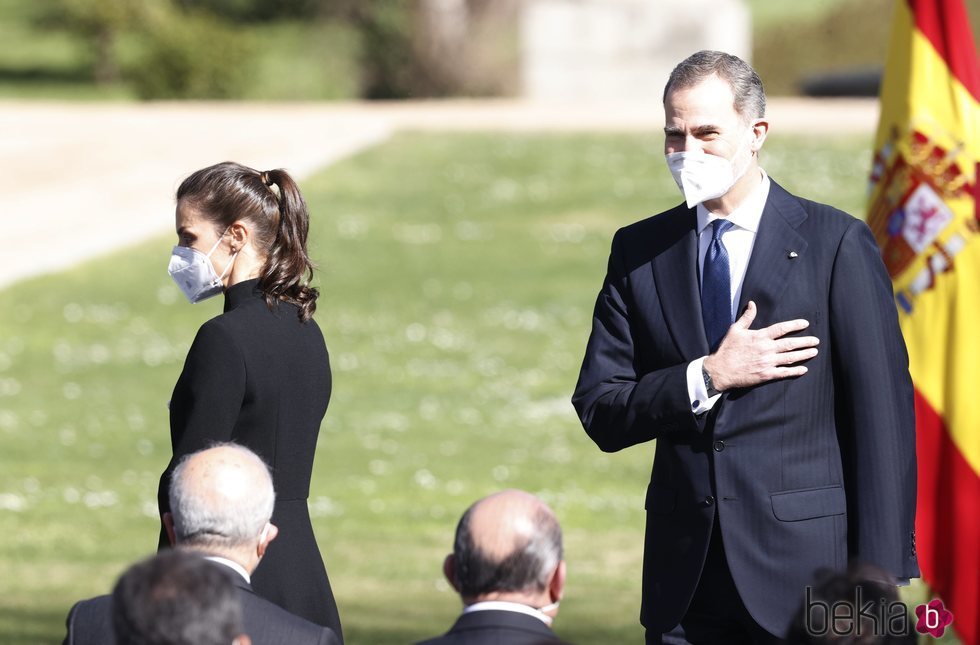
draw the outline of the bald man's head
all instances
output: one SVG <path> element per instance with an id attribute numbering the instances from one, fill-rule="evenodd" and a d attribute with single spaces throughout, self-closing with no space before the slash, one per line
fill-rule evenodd
<path id="1" fill-rule="evenodd" d="M 520 490 L 507 490 L 479 500 L 464 513 L 457 528 L 454 549 L 454 575 L 457 588 L 464 599 L 472 599 L 498 592 L 520 592 L 539 593 L 545 590 L 563 556 L 561 529 L 553 512 L 539 498 Z"/>
<path id="2" fill-rule="evenodd" d="M 275 497 L 271 476 L 265 463 L 251 450 L 235 444 L 221 444 L 186 456 L 175 469 L 172 476 L 169 497 L 176 541 L 183 546 L 234 548 L 252 544 L 265 528 L 272 515 Z"/>

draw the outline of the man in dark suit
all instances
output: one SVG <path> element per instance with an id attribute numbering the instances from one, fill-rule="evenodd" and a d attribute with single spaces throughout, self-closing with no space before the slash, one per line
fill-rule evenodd
<path id="1" fill-rule="evenodd" d="M 889 279 L 868 226 L 836 209 L 791 195 L 762 171 L 758 157 L 769 129 L 761 80 L 746 62 L 721 52 L 698 52 L 675 67 L 664 91 L 666 160 L 688 203 L 623 228 L 614 236 L 606 279 L 597 300 L 592 331 L 573 401 L 586 431 L 602 450 L 612 452 L 656 438 L 656 454 L 646 498 L 647 517 L 641 617 L 649 643 L 769 643 L 784 634 L 815 570 L 821 567 L 843 568 L 852 556 L 880 566 L 897 579 L 918 576 L 914 545 L 915 457 L 913 394 Z"/>
<path id="2" fill-rule="evenodd" d="M 553 512 L 540 499 L 523 491 L 507 490 L 477 501 L 463 515 L 457 527 L 453 551 L 444 561 L 443 572 L 464 603 L 464 612 L 445 635 L 423 642 L 418 645 L 495 645 L 500 643 L 526 645 L 562 642 L 550 628 L 563 593 L 565 577 L 561 529 Z"/>
<path id="3" fill-rule="evenodd" d="M 339 645 L 340 641 L 333 631 L 293 615 L 254 594 L 250 585 L 250 577 L 278 532 L 277 527 L 270 523 L 275 499 L 271 476 L 265 463 L 247 448 L 230 443 L 219 445 L 187 455 L 174 470 L 169 491 L 170 512 L 163 517 L 171 543 L 181 548 L 202 554 L 228 576 L 237 589 L 242 608 L 245 628 L 253 643 Z M 76 603 L 68 615 L 66 645 L 112 645 L 112 601 L 108 595 Z"/>
<path id="4" fill-rule="evenodd" d="M 191 551 L 171 549 L 131 566 L 119 579 L 113 591 L 111 612 L 116 644 L 121 645 L 252 645 L 244 631 L 241 604 L 231 579 L 217 566 Z"/>

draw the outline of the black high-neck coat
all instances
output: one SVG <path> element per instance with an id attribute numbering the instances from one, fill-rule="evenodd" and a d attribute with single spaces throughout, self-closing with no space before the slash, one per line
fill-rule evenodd
<path id="1" fill-rule="evenodd" d="M 183 456 L 220 441 L 233 441 L 256 451 L 271 467 L 276 493 L 276 503 L 272 522 L 281 530 L 252 577 L 255 592 L 299 616 L 342 633 L 338 612 L 310 521 L 307 502 L 318 433 L 331 394 L 331 376 L 327 349 L 321 332 L 315 321 L 300 322 L 295 305 L 280 301 L 270 310 L 254 279 L 237 283 L 226 290 L 224 312 L 199 328 L 170 401 L 170 422 L 173 456 L 159 483 L 158 500 L 161 514 L 170 510 L 167 495 L 172 470 Z M 161 530 L 160 547 L 168 546 L 165 532 Z"/>

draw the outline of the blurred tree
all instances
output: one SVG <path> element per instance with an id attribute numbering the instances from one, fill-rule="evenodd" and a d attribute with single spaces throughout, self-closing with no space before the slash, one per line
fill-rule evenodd
<path id="1" fill-rule="evenodd" d="M 177 0 L 177 4 L 186 11 L 198 10 L 207 11 L 226 20 L 237 22 L 259 22 L 298 19 L 314 19 L 330 12 L 335 5 L 347 5 L 351 0 Z"/>
<path id="2" fill-rule="evenodd" d="M 86 40 L 92 53 L 92 74 L 98 84 L 105 85 L 119 81 L 120 71 L 116 51 L 116 42 L 120 33 L 136 26 L 163 3 L 170 0 L 55 0 L 37 7 L 36 19 L 43 26 L 64 28 L 80 35 Z"/>
<path id="3" fill-rule="evenodd" d="M 450 96 L 460 89 L 467 65 L 468 0 L 406 0 L 398 2 L 387 0 L 339 0 L 333 10 L 345 12 L 347 18 L 358 30 L 361 40 L 361 67 L 362 95 L 369 99 L 394 99 Z"/>
<path id="4" fill-rule="evenodd" d="M 774 25 L 756 34 L 753 45 L 753 64 L 765 83 L 767 93 L 773 95 L 791 95 L 799 93 L 801 79 L 807 76 L 832 70 L 877 67 L 883 66 L 891 22 L 893 0 L 865 0 L 859 3 L 843 3 L 833 6 L 819 19 L 795 25 Z"/>
<path id="5" fill-rule="evenodd" d="M 243 95 L 251 54 L 249 39 L 234 24 L 203 9 L 184 9 L 185 1 L 165 0 L 54 0 L 49 4 L 37 10 L 36 19 L 42 26 L 63 28 L 80 36 L 91 45 L 93 56 L 93 76 L 99 84 L 116 83 L 120 78 L 131 83 L 139 96 L 146 99 L 209 98 L 233 98 Z M 120 36 L 128 33 L 135 44 L 125 66 L 120 65 L 115 45 Z M 208 0 L 198 4 L 247 4 L 252 0 Z"/>
<path id="6" fill-rule="evenodd" d="M 92 75 L 101 85 L 130 80 L 143 98 L 236 98 L 246 94 L 242 79 L 251 75 L 257 83 L 255 60 L 263 61 L 266 72 L 272 59 L 281 67 L 272 73 L 290 75 L 291 69 L 281 68 L 285 59 L 262 34 L 275 33 L 278 25 L 332 24 L 354 35 L 344 53 L 352 60 L 355 55 L 357 71 L 348 75 L 358 80 L 360 96 L 371 99 L 388 99 L 507 94 L 518 85 L 518 0 L 51 0 L 33 5 L 43 25 L 70 31 L 90 46 Z M 255 52 L 249 37 L 266 48 Z M 313 50 L 301 54 L 313 58 Z"/>
<path id="7" fill-rule="evenodd" d="M 774 22 L 755 32 L 753 40 L 753 64 L 765 83 L 767 93 L 771 95 L 793 95 L 799 93 L 802 78 L 832 72 L 847 72 L 883 69 L 894 10 L 894 0 L 864 0 L 860 2 L 842 2 L 828 3 L 829 7 L 822 15 L 803 21 L 782 23 Z M 980 0 L 966 0 L 975 38 L 980 34 Z"/>
<path id="8" fill-rule="evenodd" d="M 161 14 L 152 24 L 146 25 L 142 41 L 142 53 L 126 71 L 126 78 L 132 82 L 138 95 L 145 99 L 221 99 L 238 98 L 243 94 L 251 66 L 252 43 L 247 34 L 206 11 L 177 11 Z"/>
<path id="9" fill-rule="evenodd" d="M 360 53 L 362 96 L 371 99 L 390 99 L 411 97 L 414 93 L 418 78 L 418 66 L 412 51 L 412 39 L 411 28 L 415 2 L 387 2 L 383 0 L 363 0 L 349 5 L 349 18 L 360 34 Z"/>

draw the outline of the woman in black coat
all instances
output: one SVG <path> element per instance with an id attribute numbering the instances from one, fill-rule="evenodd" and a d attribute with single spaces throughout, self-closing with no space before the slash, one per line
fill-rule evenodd
<path id="1" fill-rule="evenodd" d="M 171 472 L 182 457 L 218 441 L 232 441 L 247 446 L 266 460 L 273 472 L 276 500 L 272 522 L 280 530 L 252 577 L 252 587 L 260 595 L 299 616 L 341 632 L 340 618 L 311 525 L 307 502 L 318 432 L 331 393 L 331 375 L 326 347 L 320 329 L 312 319 L 318 292 L 307 285 L 313 269 L 306 248 L 309 217 L 306 205 L 294 181 L 282 170 L 260 172 L 229 161 L 194 172 L 177 190 L 176 224 L 178 240 L 171 259 L 170 273 L 191 303 L 225 291 L 224 312 L 201 326 L 187 356 L 169 405 L 173 457 L 161 478 L 158 497 L 161 515 L 170 510 L 167 495 Z M 161 533 L 161 546 L 167 545 L 166 533 Z"/>

